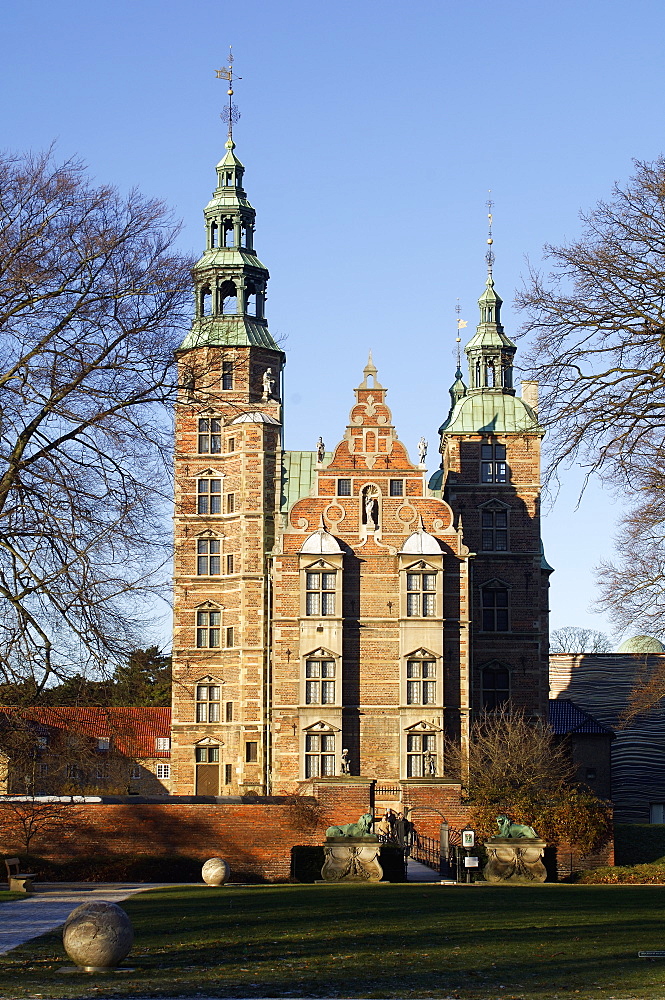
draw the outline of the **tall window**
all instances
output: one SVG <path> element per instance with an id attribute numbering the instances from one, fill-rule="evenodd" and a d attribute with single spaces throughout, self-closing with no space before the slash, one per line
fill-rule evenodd
<path id="1" fill-rule="evenodd" d="M 198 611 L 196 623 L 196 644 L 198 648 L 219 648 L 220 640 L 221 612 L 216 610 L 214 611 Z"/>
<path id="2" fill-rule="evenodd" d="M 226 505 L 227 513 L 235 513 L 235 493 L 227 493 L 227 503 Z"/>
<path id="3" fill-rule="evenodd" d="M 233 389 L 233 361 L 222 361 L 222 390 L 229 390 Z"/>
<path id="4" fill-rule="evenodd" d="M 506 446 L 501 444 L 481 444 L 481 482 L 486 483 L 506 483 L 508 480 L 508 471 L 506 461 Z"/>
<path id="5" fill-rule="evenodd" d="M 335 735 L 331 733 L 322 733 L 320 734 L 307 734 L 305 749 L 305 774 L 306 778 L 318 777 L 335 776 Z"/>
<path id="6" fill-rule="evenodd" d="M 198 452 L 201 454 L 221 453 L 221 433 L 222 423 L 220 418 L 201 418 L 198 422 Z"/>
<path id="7" fill-rule="evenodd" d="M 509 619 L 508 590 L 504 588 L 493 588 L 487 587 L 482 589 L 482 627 L 484 631 L 494 631 L 501 632 L 509 630 Z"/>
<path id="8" fill-rule="evenodd" d="M 158 779 L 162 780 L 170 778 L 170 763 L 158 763 L 156 770 L 156 775 Z"/>
<path id="9" fill-rule="evenodd" d="M 483 551 L 508 551 L 508 510 L 501 510 L 483 509 L 481 513 L 482 536 L 481 545 Z"/>
<path id="10" fill-rule="evenodd" d="M 407 733 L 407 777 L 423 777 L 430 773 L 430 763 L 432 759 L 436 760 L 436 733 Z"/>
<path id="11" fill-rule="evenodd" d="M 436 573 L 428 572 L 408 572 L 407 577 L 407 617 L 430 617 L 436 614 Z"/>
<path id="12" fill-rule="evenodd" d="M 220 685 L 214 684 L 199 684 L 196 688 L 196 723 L 220 722 L 220 709 L 221 689 Z"/>
<path id="13" fill-rule="evenodd" d="M 245 744 L 245 763 L 256 763 L 258 760 L 258 741 L 247 741 Z"/>
<path id="14" fill-rule="evenodd" d="M 220 562 L 220 539 L 197 539 L 197 575 L 219 575 L 221 571 Z"/>
<path id="15" fill-rule="evenodd" d="M 199 479 L 197 490 L 197 513 L 204 515 L 221 513 L 221 489 L 222 483 L 221 479 L 214 479 Z"/>
<path id="16" fill-rule="evenodd" d="M 307 659 L 306 664 L 306 704 L 316 704 L 329 705 L 335 703 L 335 680 L 336 668 L 335 661 L 331 659 Z"/>
<path id="17" fill-rule="evenodd" d="M 311 616 L 329 616 L 335 614 L 335 594 L 336 572 L 313 572 L 307 571 L 306 576 L 306 615 Z"/>
<path id="18" fill-rule="evenodd" d="M 414 705 L 430 705 L 436 703 L 436 662 L 432 660 L 419 660 L 407 660 L 407 704 Z"/>
<path id="19" fill-rule="evenodd" d="M 500 706 L 509 700 L 510 694 L 509 672 L 507 668 L 498 665 L 485 667 L 482 671 L 482 700 L 483 708 L 490 711 Z"/>

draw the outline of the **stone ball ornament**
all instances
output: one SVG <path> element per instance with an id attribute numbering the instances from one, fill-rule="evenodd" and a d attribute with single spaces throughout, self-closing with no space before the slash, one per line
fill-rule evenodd
<path id="1" fill-rule="evenodd" d="M 207 885 L 214 886 L 219 886 L 229 881 L 231 871 L 229 865 L 223 858 L 209 858 L 202 866 L 202 876 L 203 880 Z"/>
<path id="2" fill-rule="evenodd" d="M 134 938 L 134 934 L 130 919 L 122 908 L 111 902 L 98 901 L 84 904 L 74 909 L 65 922 L 63 929 L 63 945 L 70 959 L 77 965 L 87 971 L 94 971 L 114 968 L 129 954 Z"/>

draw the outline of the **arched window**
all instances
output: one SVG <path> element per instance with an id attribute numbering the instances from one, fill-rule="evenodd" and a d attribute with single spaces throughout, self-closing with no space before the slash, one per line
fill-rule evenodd
<path id="1" fill-rule="evenodd" d="M 199 309 L 200 315 L 205 316 L 211 315 L 212 311 L 212 296 L 210 286 L 206 285 L 201 288 L 200 292 Z"/>
<path id="2" fill-rule="evenodd" d="M 230 281 L 225 281 L 220 288 L 221 310 L 222 315 L 235 315 L 237 312 L 237 290 L 235 284 Z"/>
<path id="3" fill-rule="evenodd" d="M 224 233 L 224 247 L 231 248 L 234 246 L 234 226 L 232 220 L 225 220 L 223 229 Z"/>
<path id="4" fill-rule="evenodd" d="M 212 222 L 210 229 L 210 245 L 212 249 L 216 248 L 218 244 L 218 226 L 216 222 Z"/>
<path id="5" fill-rule="evenodd" d="M 257 316 L 257 295 L 255 287 L 253 284 L 248 284 L 246 288 L 245 299 L 245 313 L 252 316 Z"/>

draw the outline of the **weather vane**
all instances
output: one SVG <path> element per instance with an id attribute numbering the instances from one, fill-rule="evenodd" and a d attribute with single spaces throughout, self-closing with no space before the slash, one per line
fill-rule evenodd
<path id="1" fill-rule="evenodd" d="M 461 342 L 460 331 L 468 325 L 467 321 L 460 319 L 461 309 L 458 297 L 457 299 L 455 310 L 457 317 L 456 321 L 457 327 L 457 335 L 456 339 L 457 351 L 457 367 L 458 373 L 461 369 Z"/>
<path id="2" fill-rule="evenodd" d="M 492 249 L 493 242 L 492 233 L 492 225 L 493 219 L 492 210 L 494 203 L 491 197 L 491 190 L 488 192 L 490 197 L 486 203 L 488 211 L 488 237 L 487 242 L 488 246 L 488 250 L 486 254 L 486 260 L 488 268 L 488 276 L 492 278 L 492 270 L 495 259 L 495 256 Z"/>
<path id="3" fill-rule="evenodd" d="M 219 117 L 228 125 L 228 136 L 231 141 L 233 140 L 233 125 L 239 121 L 240 113 L 237 106 L 231 101 L 234 93 L 233 84 L 234 79 L 243 79 L 233 73 L 233 64 L 234 60 L 232 52 L 232 47 L 229 48 L 229 56 L 228 67 L 223 67 L 216 71 L 216 78 L 227 80 L 229 85 L 227 90 L 228 98 L 228 107 L 225 107 Z"/>

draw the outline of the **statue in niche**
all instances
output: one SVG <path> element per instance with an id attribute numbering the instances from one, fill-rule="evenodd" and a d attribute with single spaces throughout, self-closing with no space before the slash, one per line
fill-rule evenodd
<path id="1" fill-rule="evenodd" d="M 425 776 L 430 777 L 435 777 L 437 773 L 436 759 L 432 751 L 428 750 L 424 756 L 424 762 Z"/>
<path id="2" fill-rule="evenodd" d="M 320 436 L 317 442 L 316 449 L 317 457 L 317 461 L 320 465 L 324 460 L 325 454 L 325 445 L 321 436 Z"/>
<path id="3" fill-rule="evenodd" d="M 263 401 L 267 401 L 272 396 L 275 380 L 272 375 L 272 368 L 267 368 L 262 377 L 263 387 Z"/>
<path id="4" fill-rule="evenodd" d="M 350 774 L 350 768 L 349 749 L 343 749 L 341 755 L 341 774 Z"/>
<path id="5" fill-rule="evenodd" d="M 427 455 L 428 447 L 428 443 L 424 437 L 425 436 L 421 436 L 418 445 L 419 461 L 421 465 L 425 463 L 425 459 Z"/>
<path id="6" fill-rule="evenodd" d="M 378 491 L 375 487 L 369 486 L 363 492 L 363 514 L 364 522 L 368 530 L 375 531 L 378 527 L 379 506 L 378 501 Z"/>

